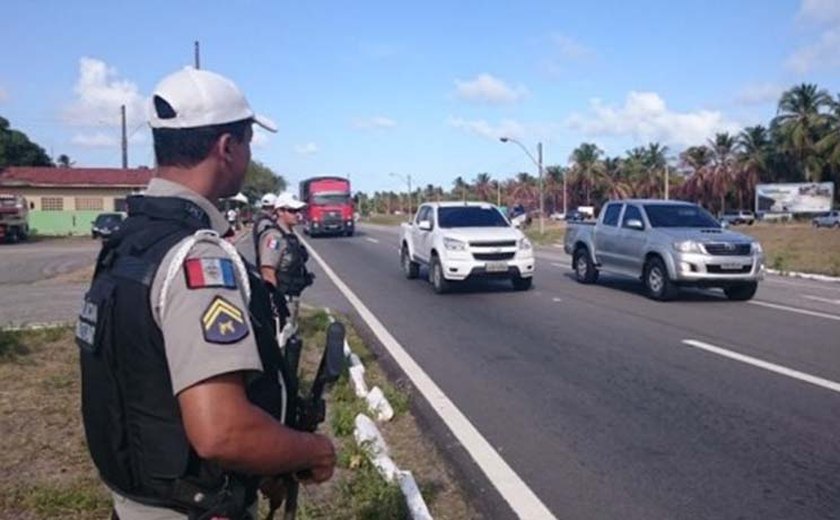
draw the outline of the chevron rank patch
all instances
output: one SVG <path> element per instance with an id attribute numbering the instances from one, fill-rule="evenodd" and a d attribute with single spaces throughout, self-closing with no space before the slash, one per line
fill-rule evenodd
<path id="1" fill-rule="evenodd" d="M 238 342 L 249 334 L 249 327 L 245 320 L 245 314 L 239 308 L 220 296 L 216 296 L 202 315 L 201 324 L 204 338 L 208 343 L 227 344 Z"/>
<path id="2" fill-rule="evenodd" d="M 234 269 L 233 262 L 228 258 L 192 258 L 185 261 L 184 266 L 188 288 L 192 289 L 221 287 L 222 288 L 235 289 L 237 286 L 234 274 Z"/>

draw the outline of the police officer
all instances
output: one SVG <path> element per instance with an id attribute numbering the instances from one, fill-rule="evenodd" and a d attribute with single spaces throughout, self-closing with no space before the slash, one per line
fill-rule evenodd
<path id="1" fill-rule="evenodd" d="M 261 477 L 292 473 L 303 474 L 316 483 L 331 477 L 336 459 L 333 445 L 327 437 L 285 428 L 284 360 L 276 342 L 268 294 L 255 269 L 247 264 L 222 237 L 231 232 L 225 219 L 211 201 L 238 193 L 251 155 L 252 123 L 275 132 L 273 123 L 255 114 L 233 81 L 208 71 L 186 68 L 167 77 L 156 87 L 149 108 L 158 170 L 144 195 L 128 199 L 129 218 L 99 254 L 92 285 L 85 297 L 76 332 L 81 352 L 83 418 L 89 449 L 100 474 L 113 493 L 115 512 L 122 520 L 170 519 L 251 518 Z"/>
<path id="2" fill-rule="evenodd" d="M 277 293 L 284 296 L 299 296 L 304 289 L 312 283 L 313 278 L 306 268 L 308 253 L 298 238 L 293 232 L 294 227 L 298 221 L 298 214 L 306 205 L 290 193 L 284 192 L 277 197 L 274 206 L 274 225 L 267 227 L 259 237 L 258 244 L 258 262 L 263 279 L 276 289 Z"/>
<path id="3" fill-rule="evenodd" d="M 266 193 L 261 197 L 260 204 L 260 209 L 254 219 L 252 232 L 254 243 L 254 247 L 257 248 L 259 243 L 259 238 L 266 228 L 274 226 L 274 203 L 277 197 L 272 193 Z M 259 262 L 256 263 L 259 267 Z"/>

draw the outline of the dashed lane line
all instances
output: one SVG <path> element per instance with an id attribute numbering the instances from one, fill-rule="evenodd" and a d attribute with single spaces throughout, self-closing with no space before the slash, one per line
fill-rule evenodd
<path id="1" fill-rule="evenodd" d="M 329 266 L 317 252 L 304 241 L 309 251 L 327 275 L 364 320 L 390 354 L 484 473 L 488 479 L 519 517 L 530 519 L 554 519 L 555 517 L 529 487 L 514 471 L 468 419 L 415 361 L 378 319 Z"/>
<path id="2" fill-rule="evenodd" d="M 752 300 L 747 302 L 750 304 L 799 314 L 837 321 L 840 321 L 840 315 L 837 315 L 803 309 L 761 301 Z"/>

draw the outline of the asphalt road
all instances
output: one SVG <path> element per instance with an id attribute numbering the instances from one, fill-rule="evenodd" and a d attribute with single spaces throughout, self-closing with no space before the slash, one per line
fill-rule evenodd
<path id="1" fill-rule="evenodd" d="M 604 276 L 597 286 L 583 286 L 572 280 L 568 257 L 558 248 L 540 248 L 534 290 L 516 293 L 504 282 L 471 285 L 439 297 L 424 280 L 405 280 L 398 265 L 398 228 L 362 226 L 354 237 L 307 240 L 553 513 L 562 519 L 690 519 L 731 518 L 779 519 L 840 518 L 840 384 L 840 285 L 769 276 L 752 302 L 731 302 L 713 290 L 685 292 L 676 302 L 660 303 L 646 299 L 635 281 Z M 346 307 L 322 274 L 308 299 L 332 299 L 332 306 Z M 513 513 L 500 506 L 490 516 L 507 517 Z"/>

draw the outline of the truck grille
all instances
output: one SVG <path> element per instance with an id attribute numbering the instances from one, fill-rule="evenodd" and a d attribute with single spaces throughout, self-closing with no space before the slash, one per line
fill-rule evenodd
<path id="1" fill-rule="evenodd" d="M 716 256 L 749 256 L 751 252 L 751 245 L 748 243 L 705 243 L 704 248 L 708 254 Z"/>
<path id="2" fill-rule="evenodd" d="M 489 261 L 510 260 L 514 258 L 516 252 L 503 252 L 499 253 L 473 253 L 473 257 L 477 260 Z"/>
<path id="3" fill-rule="evenodd" d="M 470 247 L 516 247 L 516 241 L 486 241 L 482 242 L 469 242 Z"/>
<path id="4" fill-rule="evenodd" d="M 719 265 L 707 265 L 706 268 L 707 272 L 713 274 L 745 274 L 750 273 L 752 269 L 752 265 L 747 265 L 743 266 L 739 269 L 724 269 Z"/>

